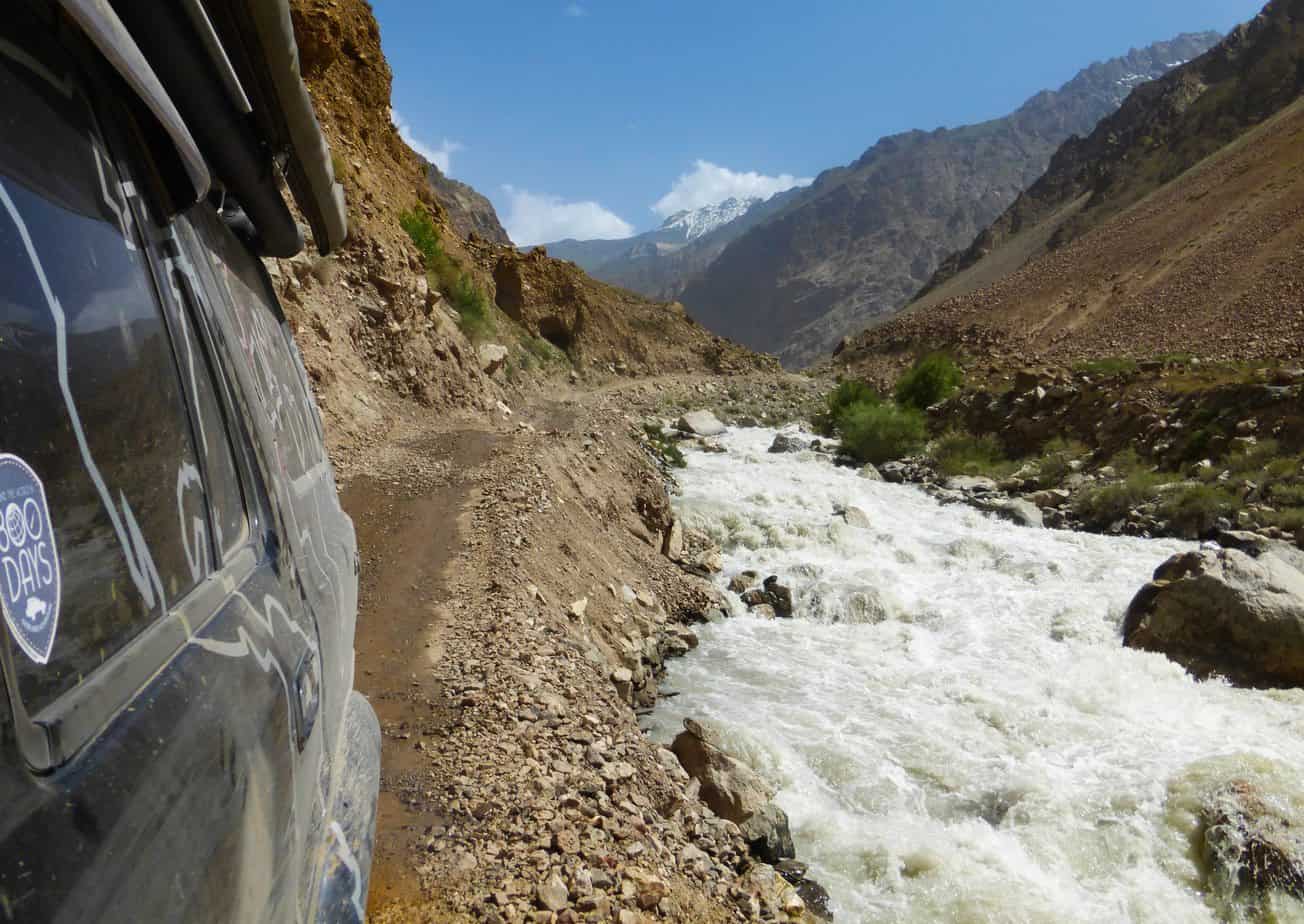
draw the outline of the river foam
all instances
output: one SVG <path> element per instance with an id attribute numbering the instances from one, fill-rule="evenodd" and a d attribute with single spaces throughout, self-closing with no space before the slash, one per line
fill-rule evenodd
<path id="1" fill-rule="evenodd" d="M 769 455 L 774 430 L 738 430 L 720 439 L 728 454 L 690 452 L 675 507 L 686 524 L 715 536 L 727 554 L 723 581 L 745 568 L 779 576 L 796 594 L 795 620 L 751 618 L 731 594 L 737 616 L 701 627 L 699 649 L 671 665 L 665 685 L 682 695 L 662 702 L 652 720 L 654 735 L 669 741 L 686 715 L 710 720 L 722 729 L 732 749 L 774 783 L 793 827 L 798 853 L 833 896 L 839 921 L 1214 921 L 1240 912 L 1205 896 L 1190 807 L 1213 782 L 1210 760 L 1227 773 L 1295 773 L 1304 766 L 1304 693 L 1240 691 L 1220 682 L 1196 683 L 1166 657 L 1123 649 L 1119 630 L 1126 604 L 1160 563 L 1187 544 L 1020 528 L 962 506 L 943 507 L 915 488 L 870 482 L 814 453 Z M 856 529 L 833 511 L 860 507 L 870 526 Z M 1300 908 L 1288 901 L 1280 919 L 1296 920 Z"/>

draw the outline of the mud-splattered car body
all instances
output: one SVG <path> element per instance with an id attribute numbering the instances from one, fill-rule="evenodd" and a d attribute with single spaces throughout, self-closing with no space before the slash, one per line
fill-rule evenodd
<path id="1" fill-rule="evenodd" d="M 259 256 L 297 252 L 303 237 L 279 191 L 284 176 L 323 253 L 344 237 L 342 199 L 296 72 L 288 11 L 283 2 L 108 3 L 101 0 L 11 0 L 0 23 L 0 598 L 4 692 L 0 699 L 0 921 L 346 921 L 363 919 L 379 776 L 379 731 L 371 707 L 352 689 L 358 558 L 352 523 L 341 509 L 311 387 Z"/>

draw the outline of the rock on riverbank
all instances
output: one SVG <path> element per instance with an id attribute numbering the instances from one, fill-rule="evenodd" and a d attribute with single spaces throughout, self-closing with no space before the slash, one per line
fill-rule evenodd
<path id="1" fill-rule="evenodd" d="M 1164 563 L 1129 605 L 1123 629 L 1126 646 L 1164 653 L 1199 678 L 1220 675 L 1239 685 L 1255 687 L 1304 687 L 1304 554 L 1282 543 L 1263 542 L 1247 546 L 1251 551 L 1214 547 L 1175 556 Z"/>

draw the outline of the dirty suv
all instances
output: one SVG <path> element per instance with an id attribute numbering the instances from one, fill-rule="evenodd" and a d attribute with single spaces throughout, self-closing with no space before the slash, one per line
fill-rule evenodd
<path id="1" fill-rule="evenodd" d="M 372 708 L 352 689 L 358 558 L 352 524 L 341 509 L 311 388 L 261 259 L 296 255 L 308 230 L 322 254 L 341 244 L 347 229 L 328 149 L 299 76 L 290 14 L 284 0 L 121 0 L 8 0 L 0 25 L 0 599 L 4 625 L 0 661 L 0 921 L 354 921 L 363 919 L 378 785 L 379 734 Z"/>

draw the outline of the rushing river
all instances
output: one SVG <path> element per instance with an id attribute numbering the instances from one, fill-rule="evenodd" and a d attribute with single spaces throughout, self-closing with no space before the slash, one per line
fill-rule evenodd
<path id="1" fill-rule="evenodd" d="M 768 620 L 748 616 L 733 594 L 737 616 L 701 627 L 698 651 L 672 664 L 665 686 L 681 694 L 658 707 L 653 732 L 664 741 L 674 736 L 684 715 L 708 719 L 723 730 L 730 747 L 773 783 L 791 822 L 799 856 L 832 894 L 838 921 L 1027 921 L 1032 922 L 1211 921 L 1241 918 L 1244 908 L 1208 894 L 1195 843 L 1199 810 L 1212 788 L 1231 779 L 1250 779 L 1293 800 L 1304 787 L 1304 694 L 1239 691 L 1220 682 L 1196 683 L 1164 657 L 1123 649 L 1119 630 L 1126 605 L 1159 563 L 1188 544 L 1017 528 L 961 506 L 942 507 L 917 489 L 871 482 L 812 453 L 767 455 L 774 430 L 739 430 L 720 439 L 728 454 L 689 453 L 676 506 L 687 525 L 709 532 L 727 553 L 723 582 L 744 569 L 777 575 L 796 592 L 796 619 Z M 1277 897 L 1270 915 L 1289 922 L 1304 919 L 1295 901 Z M 869 529 L 851 527 L 833 511 L 851 504 L 868 514 Z"/>

